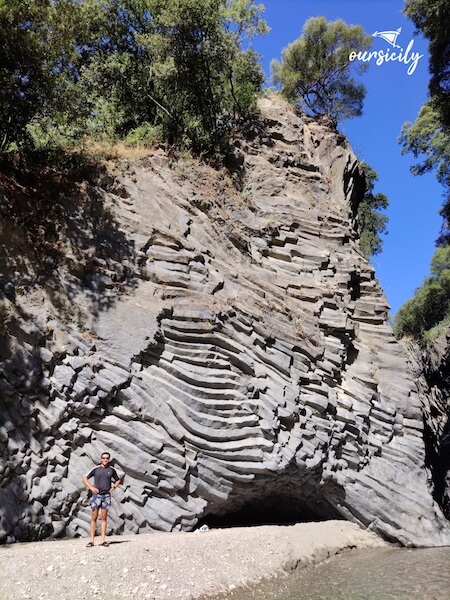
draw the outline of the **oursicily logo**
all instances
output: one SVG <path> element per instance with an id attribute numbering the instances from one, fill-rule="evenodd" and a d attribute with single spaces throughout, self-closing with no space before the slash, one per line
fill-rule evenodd
<path id="1" fill-rule="evenodd" d="M 362 62 L 367 62 L 374 61 L 378 67 L 385 63 L 397 61 L 407 66 L 407 74 L 412 75 L 416 69 L 417 65 L 423 54 L 413 51 L 414 40 L 410 40 L 406 49 L 397 44 L 397 39 L 401 32 L 401 27 L 395 31 L 382 31 L 373 33 L 371 37 L 383 38 L 392 48 L 388 47 L 380 50 L 359 52 L 351 52 L 349 56 L 350 61 L 358 60 Z"/>

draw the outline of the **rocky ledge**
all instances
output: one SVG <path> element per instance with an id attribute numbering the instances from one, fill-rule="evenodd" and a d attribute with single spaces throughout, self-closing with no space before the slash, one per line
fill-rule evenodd
<path id="1" fill-rule="evenodd" d="M 434 499 L 426 465 L 422 404 L 406 352 L 394 339 L 388 320 L 388 306 L 373 270 L 360 251 L 355 213 L 365 187 L 356 158 L 343 138 L 325 126 L 295 114 L 277 99 L 261 101 L 262 120 L 237 141 L 230 161 L 232 176 L 186 157 L 175 161 L 162 149 L 133 165 L 123 164 L 113 172 L 100 171 L 92 181 L 81 180 L 70 188 L 55 187 L 53 203 L 65 218 L 54 232 L 53 254 L 44 256 L 24 223 L 6 214 L 2 227 L 0 373 L 0 540 L 87 535 L 91 513 L 80 479 L 107 448 L 124 480 L 115 497 L 109 525 L 114 533 L 191 530 L 203 522 L 289 522 L 344 518 L 408 546 L 450 544 L 449 527 Z M 7 201 L 10 188 L 3 182 L 1 194 Z"/>

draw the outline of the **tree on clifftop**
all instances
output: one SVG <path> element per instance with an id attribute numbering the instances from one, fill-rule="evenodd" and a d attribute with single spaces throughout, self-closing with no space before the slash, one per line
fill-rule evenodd
<path id="1" fill-rule="evenodd" d="M 26 133 L 26 127 L 37 114 L 44 115 L 52 114 L 63 108 L 68 112 L 67 106 L 74 93 L 69 74 L 71 70 L 74 49 L 73 37 L 78 6 L 74 0 L 43 0 L 32 2 L 24 0 L 1 0 L 0 5 L 0 46 L 2 50 L 2 59 L 0 67 L 0 151 L 6 149 L 11 142 L 21 141 Z"/>
<path id="2" fill-rule="evenodd" d="M 215 153 L 226 146 L 228 133 L 255 110 L 257 96 L 263 84 L 264 78 L 258 55 L 251 48 L 252 37 L 269 31 L 261 15 L 265 7 L 246 0 L 0 0 L 0 46 L 2 50 L 0 69 L 0 152 L 15 148 L 44 150 L 66 147 L 83 139 L 108 140 L 123 139 L 144 145 L 163 140 L 198 153 Z"/>
<path id="3" fill-rule="evenodd" d="M 215 151 L 238 119 L 252 112 L 256 105 L 256 98 L 264 79 L 258 56 L 249 45 L 253 36 L 266 33 L 268 29 L 262 17 L 263 6 L 254 4 L 253 0 L 87 0 L 84 4 L 89 26 L 88 40 L 84 46 L 85 65 L 82 70 L 81 83 L 94 108 L 97 130 L 116 137 L 137 136 L 158 129 L 164 139 L 174 144 L 192 149 L 196 152 Z"/>
<path id="4" fill-rule="evenodd" d="M 336 121 L 361 115 L 366 88 L 352 76 L 351 72 L 363 73 L 367 68 L 367 64 L 351 62 L 349 58 L 350 53 L 366 50 L 370 47 L 372 38 L 364 33 L 360 26 L 350 26 L 340 19 L 330 23 L 323 17 L 310 18 L 305 24 L 302 35 L 283 50 L 281 63 L 275 60 L 271 64 L 272 76 L 275 83 L 280 85 L 282 94 L 288 99 L 315 116 L 326 116 Z"/>

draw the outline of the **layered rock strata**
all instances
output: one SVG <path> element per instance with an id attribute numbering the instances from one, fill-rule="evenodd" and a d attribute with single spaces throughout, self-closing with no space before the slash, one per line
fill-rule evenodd
<path id="1" fill-rule="evenodd" d="M 263 120 L 236 143 L 233 165 L 243 191 L 237 192 L 228 175 L 185 157 L 175 162 L 162 150 L 112 176 L 102 176 L 95 185 L 79 184 L 75 196 L 58 198 L 68 220 L 59 233 L 60 255 L 45 283 L 38 276 L 32 248 L 12 252 L 20 234 L 10 223 L 3 249 L 1 416 L 0 540 L 4 541 L 45 536 L 88 535 L 90 511 L 80 478 L 107 449 L 125 480 L 115 494 L 110 521 L 113 532 L 192 530 L 201 521 L 245 511 L 260 515 L 261 521 L 344 518 L 368 527 L 388 539 L 415 545 L 450 544 L 448 525 L 432 496 L 425 466 L 422 407 L 406 353 L 394 339 L 388 321 L 388 307 L 371 266 L 360 252 L 354 215 L 364 189 L 356 158 L 343 138 L 324 126 L 294 114 L 274 99 L 261 101 Z"/>

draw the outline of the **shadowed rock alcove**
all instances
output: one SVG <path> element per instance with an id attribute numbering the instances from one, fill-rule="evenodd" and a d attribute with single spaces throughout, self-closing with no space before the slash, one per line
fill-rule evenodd
<path id="1" fill-rule="evenodd" d="M 199 522 L 199 526 L 205 524 L 212 528 L 240 527 L 260 525 L 287 525 L 302 522 L 322 521 L 341 518 L 331 510 L 328 513 L 316 506 L 310 506 L 302 504 L 298 499 L 292 496 L 286 496 L 281 494 L 255 500 L 251 502 L 247 502 L 237 511 L 220 515 L 209 514 Z"/>

